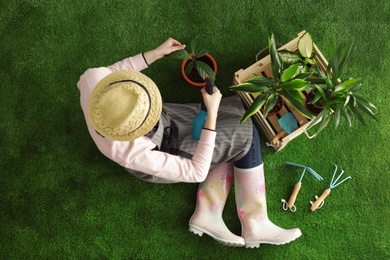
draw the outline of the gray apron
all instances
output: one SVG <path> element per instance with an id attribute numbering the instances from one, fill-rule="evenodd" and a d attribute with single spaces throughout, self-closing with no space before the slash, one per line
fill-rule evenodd
<path id="1" fill-rule="evenodd" d="M 210 168 L 212 168 L 220 163 L 240 160 L 248 151 L 252 142 L 252 133 L 253 129 L 251 119 L 240 125 L 240 120 L 244 112 L 243 104 L 238 96 L 232 96 L 222 99 L 219 109 L 216 127 L 217 134 L 215 143 L 215 147 Z M 158 127 L 156 132 L 147 134 L 156 145 L 158 150 L 186 158 L 191 159 L 197 146 L 197 141 L 192 138 L 192 122 L 194 118 L 199 112 L 200 108 L 200 104 L 187 104 L 165 103 L 163 106 L 163 112 L 160 118 Z M 125 168 L 125 169 L 136 177 L 146 181 L 157 183 L 175 183 L 171 181 Z"/>

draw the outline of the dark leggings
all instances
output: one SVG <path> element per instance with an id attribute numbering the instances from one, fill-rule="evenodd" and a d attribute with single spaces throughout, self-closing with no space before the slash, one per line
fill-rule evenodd
<path id="1" fill-rule="evenodd" d="M 249 169 L 261 165 L 262 161 L 260 144 L 260 140 L 258 132 L 255 126 L 253 126 L 253 140 L 250 148 L 246 155 L 242 158 L 235 162 L 235 167 L 243 169 Z"/>

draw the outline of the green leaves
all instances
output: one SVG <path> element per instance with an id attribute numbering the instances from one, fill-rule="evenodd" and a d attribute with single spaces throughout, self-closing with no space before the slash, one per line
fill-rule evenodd
<path id="1" fill-rule="evenodd" d="M 342 91 L 346 93 L 350 92 L 354 87 L 354 84 L 362 79 L 359 78 L 354 78 L 344 81 L 337 85 L 334 91 L 337 92 Z"/>
<path id="2" fill-rule="evenodd" d="M 317 117 L 310 123 L 309 127 L 317 123 L 320 124 L 316 133 L 317 135 L 325 127 L 332 117 L 334 117 L 334 125 L 336 129 L 339 125 L 341 118 L 345 119 L 349 127 L 353 126 L 352 125 L 352 119 L 355 118 L 361 123 L 365 126 L 365 121 L 362 112 L 370 117 L 376 121 L 379 121 L 372 110 L 377 108 L 361 96 L 354 93 L 350 91 L 346 93 L 340 90 L 338 94 L 333 94 L 333 98 L 327 98 L 325 103 L 325 107 Z M 323 92 L 319 96 L 323 95 L 325 93 L 321 87 L 317 86 L 318 91 L 320 88 Z M 317 95 L 321 92 L 319 92 L 315 95 Z"/>
<path id="3" fill-rule="evenodd" d="M 285 82 L 297 76 L 301 71 L 303 67 L 304 66 L 302 66 L 298 64 L 293 64 L 295 65 L 291 65 L 290 67 L 283 71 L 283 72 L 280 79 L 283 82 Z"/>
<path id="4" fill-rule="evenodd" d="M 331 80 L 334 86 L 335 85 L 336 85 L 338 80 L 342 77 L 343 72 L 346 66 L 350 60 L 356 49 L 356 47 L 351 43 L 347 44 L 343 43 L 341 44 L 336 48 L 335 48 L 333 40 L 332 40 L 329 45 L 332 54 L 330 59 L 329 62 L 326 73 L 327 75 Z"/>
<path id="5" fill-rule="evenodd" d="M 265 104 L 264 112 L 263 116 L 266 117 L 267 117 L 268 113 L 273 109 L 277 102 L 278 96 L 276 93 L 272 93 L 272 91 L 269 95 L 267 100 Z"/>
<path id="6" fill-rule="evenodd" d="M 283 66 L 283 62 L 277 49 L 274 36 L 272 33 L 271 36 L 268 41 L 269 45 L 269 50 L 271 61 L 271 67 L 273 74 L 274 79 L 276 80 L 278 77 L 280 73 Z"/>
<path id="7" fill-rule="evenodd" d="M 230 90 L 246 92 L 247 93 L 256 93 L 268 91 L 271 89 L 269 86 L 263 86 L 251 83 L 245 83 L 238 85 L 229 87 Z"/>
<path id="8" fill-rule="evenodd" d="M 305 58 L 310 58 L 312 57 L 313 49 L 313 42 L 311 37 L 309 33 L 307 32 L 303 34 L 298 41 L 297 47 L 298 45 L 298 50 L 301 56 Z"/>
<path id="9" fill-rule="evenodd" d="M 208 53 L 208 51 L 197 39 L 193 39 L 191 42 L 189 47 L 191 52 L 193 53 L 194 57 L 194 59 L 197 59 L 203 56 Z"/>
<path id="10" fill-rule="evenodd" d="M 293 107 L 301 114 L 306 117 L 310 119 L 314 117 L 313 116 L 305 107 L 302 103 L 304 100 L 302 93 L 299 91 L 289 91 L 283 90 L 283 91 L 281 94 L 288 103 Z"/>
<path id="11" fill-rule="evenodd" d="M 274 79 L 270 77 L 256 76 L 246 81 L 249 83 L 256 84 L 262 86 L 269 86 L 273 84 L 274 83 Z"/>
<path id="12" fill-rule="evenodd" d="M 207 76 L 213 81 L 211 82 L 215 82 L 215 75 L 211 67 L 206 63 L 198 60 L 197 62 L 196 60 L 196 65 L 195 65 L 199 73 L 203 80 L 205 80 Z"/>
<path id="13" fill-rule="evenodd" d="M 365 113 L 369 116 L 376 121 L 378 121 L 377 116 L 376 118 L 375 114 L 372 109 L 376 109 L 376 107 L 371 103 L 361 96 L 355 94 L 354 97 L 356 101 L 356 107 Z"/>
<path id="14" fill-rule="evenodd" d="M 184 69 L 185 69 L 186 76 L 187 75 L 189 75 L 193 69 L 195 65 L 195 63 L 196 62 L 192 61 L 190 62 L 189 62 L 187 66 L 186 65 Z"/>
<path id="15" fill-rule="evenodd" d="M 318 135 L 325 127 L 328 124 L 330 116 L 332 112 L 327 108 L 324 108 L 309 124 L 307 128 L 308 129 L 312 128 L 315 124 L 319 123 L 319 126 L 315 134 L 316 135 Z"/>
<path id="16" fill-rule="evenodd" d="M 188 59 L 192 59 L 192 58 L 187 51 L 183 49 L 184 50 L 180 50 L 170 53 L 168 56 L 174 59 L 181 59 L 179 60 Z"/>
<path id="17" fill-rule="evenodd" d="M 304 88 L 308 83 L 304 80 L 300 79 L 293 79 L 293 80 L 285 82 L 282 82 L 278 87 L 278 89 L 295 90 L 300 90 Z"/>
<path id="18" fill-rule="evenodd" d="M 256 97 L 252 104 L 248 108 L 245 112 L 243 116 L 240 121 L 240 125 L 241 124 L 244 122 L 251 116 L 260 110 L 261 106 L 262 107 L 266 101 L 268 97 L 268 94 L 264 94 L 266 95 L 260 95 Z"/>
<path id="19" fill-rule="evenodd" d="M 230 90 L 239 91 L 250 93 L 256 93 L 268 91 L 270 90 L 273 83 L 274 83 L 274 79 L 269 77 L 257 76 L 255 76 L 244 83 L 242 84 L 229 87 Z"/>
<path id="20" fill-rule="evenodd" d="M 285 65 L 290 65 L 298 63 L 302 60 L 301 59 L 298 53 L 285 50 L 280 50 L 279 53 L 282 60 Z"/>

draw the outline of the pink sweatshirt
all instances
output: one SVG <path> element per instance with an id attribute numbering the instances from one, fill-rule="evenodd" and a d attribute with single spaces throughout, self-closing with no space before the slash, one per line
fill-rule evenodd
<path id="1" fill-rule="evenodd" d="M 89 133 L 99 149 L 105 156 L 124 167 L 169 180 L 180 182 L 202 182 L 207 176 L 210 166 L 213 153 L 216 135 L 215 131 L 203 129 L 195 152 L 191 160 L 183 158 L 163 152 L 153 150 L 156 145 L 149 138 L 144 136 L 131 141 L 113 141 L 98 135 L 88 120 L 88 103 L 90 95 L 97 84 L 100 80 L 114 71 L 125 70 L 131 70 L 140 71 L 148 67 L 142 55 L 143 54 L 139 54 L 133 57 L 127 58 L 110 66 L 97 68 L 88 69 L 81 77 L 77 85 L 80 91 L 80 99 L 81 105 L 87 125 Z"/>

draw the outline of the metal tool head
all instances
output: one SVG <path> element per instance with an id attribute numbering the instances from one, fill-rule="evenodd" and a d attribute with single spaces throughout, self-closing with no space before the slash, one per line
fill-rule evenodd
<path id="1" fill-rule="evenodd" d="M 319 181 L 323 180 L 323 178 L 316 172 L 311 168 L 310 167 L 299 164 L 288 162 L 285 163 L 285 164 L 290 166 L 299 167 L 304 169 L 301 175 L 299 182 L 302 182 L 302 180 L 305 174 L 306 170 L 312 175 Z"/>
<path id="2" fill-rule="evenodd" d="M 311 168 L 309 167 L 307 167 L 307 171 L 313 175 L 318 181 L 322 181 L 323 179 L 323 177 L 322 177 L 316 172 Z"/>
<path id="3" fill-rule="evenodd" d="M 302 168 L 303 168 L 303 173 L 302 171 L 301 176 L 299 182 L 300 183 L 301 183 L 306 171 L 307 167 L 303 165 L 298 164 L 289 162 L 287 162 L 284 164 L 291 166 Z"/>
<path id="4" fill-rule="evenodd" d="M 304 168 L 306 168 L 306 166 L 294 163 L 290 162 L 286 162 L 285 164 L 291 166 L 299 167 Z"/>
<path id="5" fill-rule="evenodd" d="M 335 169 L 332 179 L 330 183 L 330 185 L 329 189 L 332 189 L 336 187 L 344 182 L 349 179 L 353 177 L 349 176 L 346 178 L 340 181 L 339 182 L 340 177 L 344 174 L 344 170 L 341 171 L 341 172 L 335 180 L 335 177 L 338 170 L 338 167 L 336 163 L 335 165 Z"/>

